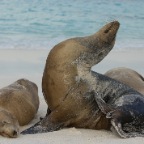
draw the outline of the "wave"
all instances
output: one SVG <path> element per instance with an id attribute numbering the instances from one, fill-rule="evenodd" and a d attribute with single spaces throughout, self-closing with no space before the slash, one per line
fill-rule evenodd
<path id="1" fill-rule="evenodd" d="M 16 36 L 10 37 L 6 36 L 2 38 L 1 36 L 0 41 L 0 49 L 23 49 L 27 50 L 32 49 L 47 49 L 49 50 L 57 44 L 71 37 L 60 36 L 51 38 L 47 37 L 42 37 L 41 35 L 38 37 L 25 35 L 25 36 L 18 35 L 20 36 Z M 117 39 L 114 48 L 114 50 L 118 51 L 133 50 L 144 50 L 144 41 L 139 39 L 140 40 L 134 39 L 126 39 L 128 40 Z"/>

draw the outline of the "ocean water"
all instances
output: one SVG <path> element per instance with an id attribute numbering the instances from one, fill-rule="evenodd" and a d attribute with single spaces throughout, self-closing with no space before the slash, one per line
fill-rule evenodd
<path id="1" fill-rule="evenodd" d="M 116 42 L 115 46 L 115 50 L 140 49 L 144 49 L 144 0 L 81 0 L 0 0 L 0 49 L 51 49 L 54 45 L 63 40 L 69 38 L 89 35 L 95 33 L 101 27 L 107 23 L 113 20 L 117 20 L 121 23 L 120 29 L 118 33 Z"/>

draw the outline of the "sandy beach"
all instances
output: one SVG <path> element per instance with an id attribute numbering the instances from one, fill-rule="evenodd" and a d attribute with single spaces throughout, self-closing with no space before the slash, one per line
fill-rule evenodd
<path id="1" fill-rule="evenodd" d="M 41 90 L 41 81 L 45 64 L 46 59 L 49 52 L 48 50 L 0 50 L 0 88 L 4 87 L 21 78 L 25 78 L 30 80 L 34 82 L 38 85 L 39 90 L 40 102 L 40 107 L 38 112 L 34 120 L 27 126 L 21 127 L 21 131 L 39 121 L 39 118 L 44 116 L 46 114 L 47 106 L 44 100 Z M 34 144 L 74 144 L 72 143 L 78 144 L 82 144 L 80 143 L 87 144 L 103 144 L 107 143 L 111 144 L 115 144 L 115 143 L 119 144 L 123 143 L 128 144 L 143 143 L 143 138 L 138 138 L 122 139 L 117 136 L 109 131 L 101 130 L 99 131 L 95 130 L 81 129 L 71 128 L 67 128 L 62 130 L 58 131 L 40 134 L 30 135 L 21 135 L 15 139 L 6 138 L 0 136 L 0 144 L 26 144 L 30 143 Z M 114 49 L 110 53 L 104 60 L 97 65 L 93 67 L 93 71 L 94 70 L 100 73 L 104 73 L 110 69 L 116 67 L 127 67 L 131 68 L 135 70 L 144 76 L 144 50 L 120 51 Z"/>

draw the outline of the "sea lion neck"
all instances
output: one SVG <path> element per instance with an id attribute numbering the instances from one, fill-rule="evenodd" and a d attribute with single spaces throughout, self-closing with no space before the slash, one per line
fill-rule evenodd
<path id="1" fill-rule="evenodd" d="M 98 63 L 110 52 L 114 45 L 116 34 L 118 30 L 119 26 L 119 22 L 115 21 L 108 24 L 103 27 L 96 33 L 90 36 L 82 38 L 76 38 L 74 39 L 83 46 L 84 46 L 85 49 L 73 63 L 75 63 L 77 66 L 77 70 L 79 79 L 81 79 L 85 80 L 89 83 L 95 87 L 95 82 L 93 82 L 93 77 L 91 73 L 91 67 Z M 92 86 L 91 87 L 92 89 L 90 90 L 93 90 Z"/>

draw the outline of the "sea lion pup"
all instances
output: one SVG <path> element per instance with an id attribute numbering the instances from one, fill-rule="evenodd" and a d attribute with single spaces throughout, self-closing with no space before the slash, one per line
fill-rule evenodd
<path id="1" fill-rule="evenodd" d="M 97 90 L 102 90 L 101 82 L 98 81 L 99 74 L 95 73 L 91 71 L 91 67 L 100 62 L 110 51 L 113 47 L 115 42 L 116 34 L 118 30 L 119 26 L 119 22 L 115 21 L 109 23 L 102 28 L 96 33 L 90 36 L 85 37 L 81 37 L 69 39 L 58 44 L 51 50 L 47 59 L 43 75 L 42 82 L 42 88 L 44 96 L 49 108 L 48 113 L 44 119 L 37 124 L 30 128 L 22 132 L 22 134 L 39 133 L 53 131 L 58 130 L 64 127 L 91 128 L 89 129 L 109 129 L 109 121 L 99 109 L 96 102 L 95 102 L 93 94 L 90 92 Z"/>
<path id="2" fill-rule="evenodd" d="M 105 75 L 109 77 L 119 81 L 125 84 L 126 84 L 139 92 L 144 95 L 144 77 L 137 72 L 129 68 L 121 67 L 117 67 L 119 68 L 114 68 L 106 72 Z"/>
<path id="3" fill-rule="evenodd" d="M 139 93 L 133 92 L 135 91 L 131 91 L 128 93 L 124 93 L 122 97 L 116 97 L 114 101 L 109 105 L 102 99 L 101 94 L 95 93 L 95 99 L 99 107 L 104 114 L 106 114 L 106 118 L 110 119 L 111 123 L 111 130 L 117 133 L 120 137 L 125 138 L 140 136 L 138 137 L 144 137 L 144 96 Z"/>
<path id="4" fill-rule="evenodd" d="M 21 79 L 8 86 L 1 89 L 0 90 L 0 135 L 13 138 L 18 136 L 19 132 L 19 125 L 22 126 L 28 124 L 34 117 L 37 111 L 39 106 L 38 89 L 36 85 L 36 84 L 25 79 Z"/>

